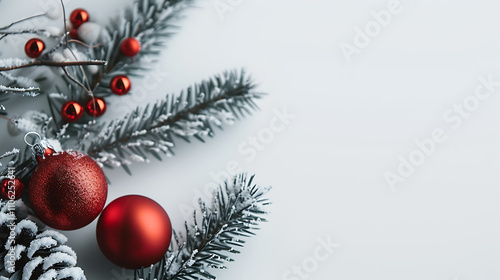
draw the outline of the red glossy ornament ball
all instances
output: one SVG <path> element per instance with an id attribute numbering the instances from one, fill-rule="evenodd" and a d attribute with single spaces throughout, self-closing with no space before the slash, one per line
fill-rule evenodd
<path id="1" fill-rule="evenodd" d="M 134 269 L 142 267 L 146 267 L 161 260 L 167 251 L 171 240 L 172 233 L 172 229 L 169 217 L 163 208 L 156 202 L 146 197 L 137 195 L 128 195 L 119 198 L 110 203 L 104 210 L 99 218 L 97 225 L 96 234 L 99 247 L 105 256 L 111 261 L 117 265 L 125 268 Z"/>
<path id="2" fill-rule="evenodd" d="M 130 80 L 127 76 L 121 75 L 119 75 L 112 78 L 110 85 L 111 91 L 115 94 L 120 95 L 124 95 L 129 92 L 131 88 L 131 84 Z"/>
<path id="3" fill-rule="evenodd" d="M 140 42 L 136 39 L 132 37 L 130 37 L 123 40 L 120 46 L 120 49 L 121 51 L 125 56 L 132 57 L 136 55 L 140 52 L 141 47 Z"/>
<path id="4" fill-rule="evenodd" d="M 83 108 L 78 102 L 74 101 L 67 101 L 67 102 L 63 104 L 61 111 L 61 115 L 65 122 L 73 122 L 77 121 L 82 117 L 84 109 Z"/>
<path id="5" fill-rule="evenodd" d="M 45 48 L 45 46 L 44 42 L 40 39 L 36 38 L 31 38 L 33 39 L 28 40 L 25 45 L 25 52 L 28 57 L 32 58 L 36 58 L 41 55 L 41 54 Z"/>
<path id="6" fill-rule="evenodd" d="M 105 112 L 107 108 L 107 107 L 106 103 L 103 98 L 95 97 L 94 98 L 88 101 L 85 108 L 87 114 L 93 117 L 98 117 L 102 116 Z"/>
<path id="7" fill-rule="evenodd" d="M 2 197 L 6 200 L 16 200 L 20 198 L 23 193 L 24 189 L 24 184 L 17 178 L 13 178 L 15 179 L 5 179 L 1 184 L 1 193 Z"/>
<path id="8" fill-rule="evenodd" d="M 51 227 L 62 230 L 74 230 L 85 226 L 94 220 L 102 210 L 105 204 L 107 196 L 107 181 L 103 172 L 99 166 L 93 159 L 86 155 L 76 151 L 66 151 L 59 153 L 54 153 L 42 161 L 33 172 L 29 186 L 29 199 L 36 216 L 43 222 Z"/>
<path id="9" fill-rule="evenodd" d="M 75 29 L 79 27 L 80 25 L 89 20 L 89 15 L 87 11 L 83 9 L 74 9 L 70 15 L 69 19 Z"/>

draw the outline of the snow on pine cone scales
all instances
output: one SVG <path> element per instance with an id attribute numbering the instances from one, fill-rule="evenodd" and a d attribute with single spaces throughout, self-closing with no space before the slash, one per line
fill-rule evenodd
<path id="1" fill-rule="evenodd" d="M 35 222 L 29 219 L 25 210 L 26 206 L 19 200 L 14 203 L 1 199 L 0 200 L 0 280 L 24 280 L 47 279 L 85 280 L 84 271 L 80 268 L 75 266 L 77 261 L 76 253 L 69 247 L 65 245 L 67 238 L 62 234 L 53 230 L 43 230 L 39 228 Z"/>

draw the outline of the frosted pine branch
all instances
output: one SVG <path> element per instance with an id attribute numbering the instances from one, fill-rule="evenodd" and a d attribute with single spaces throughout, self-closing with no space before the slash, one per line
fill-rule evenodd
<path id="1" fill-rule="evenodd" d="M 52 123 L 52 118 L 46 114 L 42 112 L 34 110 L 29 110 L 24 112 L 22 116 L 11 119 L 13 120 L 13 125 L 17 132 L 21 133 L 36 132 L 40 134 L 45 136 L 45 133 L 49 127 Z"/>
<path id="2" fill-rule="evenodd" d="M 2 155 L 0 155 L 0 159 L 3 159 L 9 157 L 13 157 L 19 154 L 20 152 L 20 150 L 16 148 L 14 148 L 10 151 L 6 152 Z M 0 161 L 0 167 L 4 166 L 3 165 Z M 1 180 L 1 175 L 0 178 Z"/>
<path id="3" fill-rule="evenodd" d="M 120 14 L 102 33 L 103 41 L 101 47 L 88 50 L 93 58 L 105 58 L 109 63 L 102 73 L 94 80 L 92 88 L 95 93 L 111 93 L 109 86 L 109 82 L 110 78 L 118 74 L 126 73 L 129 75 L 140 74 L 149 67 L 138 66 L 136 62 L 142 58 L 149 55 L 157 56 L 164 47 L 166 38 L 174 34 L 173 32 L 177 27 L 175 23 L 181 16 L 183 11 L 192 4 L 195 0 L 136 0 L 132 6 L 125 9 Z M 123 40 L 129 37 L 135 37 L 141 44 L 141 51 L 133 58 L 129 58 L 121 55 L 120 49 L 120 45 Z"/>
<path id="4" fill-rule="evenodd" d="M 212 207 L 206 207 L 204 202 L 200 201 L 201 219 L 194 212 L 194 219 L 192 224 L 185 223 L 186 234 L 180 234 L 174 232 L 174 241 L 163 260 L 148 269 L 136 270 L 136 279 L 180 280 L 185 279 L 217 279 L 210 273 L 210 269 L 223 269 L 225 263 L 233 261 L 230 255 L 239 253 L 238 248 L 244 245 L 244 239 L 254 235 L 260 223 L 266 221 L 262 216 L 268 213 L 265 209 L 271 202 L 263 196 L 269 191 L 260 187 L 253 183 L 254 176 L 249 177 L 244 174 L 239 174 L 219 187 L 214 194 Z M 201 220 L 201 224 L 197 223 Z"/>
<path id="5" fill-rule="evenodd" d="M 22 88 L 14 87 L 10 87 L 2 85 L 0 85 L 0 94 L 10 94 L 26 96 L 33 97 L 39 95 L 40 89 L 41 88 L 35 87 Z"/>
<path id="6" fill-rule="evenodd" d="M 203 142 L 206 137 L 214 136 L 214 127 L 221 127 L 225 124 L 232 124 L 234 120 L 251 113 L 251 111 L 258 108 L 254 100 L 261 98 L 263 94 L 252 91 L 255 86 L 251 80 L 245 76 L 244 71 L 231 71 L 195 85 L 182 92 L 176 97 L 169 95 L 163 100 L 143 108 L 139 108 L 122 118 L 107 123 L 81 130 L 81 137 L 86 137 L 89 141 L 84 141 L 79 149 L 83 150 L 101 164 L 108 167 L 121 166 L 129 172 L 127 165 L 132 161 L 144 162 L 149 160 L 147 155 L 151 155 L 160 160 L 162 155 L 172 156 L 175 138 L 180 138 L 189 142 L 193 137 Z"/>
<path id="7" fill-rule="evenodd" d="M 0 72 L 0 76 L 1 76 L 18 87 L 28 88 L 29 87 L 37 87 L 39 86 L 37 82 L 33 79 L 29 77 L 21 76 L 14 76 L 7 72 Z M 12 85 L 13 84 L 9 85 L 12 86 Z"/>
<path id="8" fill-rule="evenodd" d="M 1 159 L 11 156 L 18 154 L 20 152 L 19 149 L 15 148 L 11 149 L 13 150 L 3 153 L 5 154 L 0 155 L 0 159 Z"/>
<path id="9" fill-rule="evenodd" d="M 3 59 L 0 59 L 0 68 L 13 67 L 19 66 L 30 63 L 30 60 L 15 58 L 7 58 Z"/>

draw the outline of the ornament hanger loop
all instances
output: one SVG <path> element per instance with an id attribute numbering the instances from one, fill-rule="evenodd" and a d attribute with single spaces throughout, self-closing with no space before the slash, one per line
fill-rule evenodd
<path id="1" fill-rule="evenodd" d="M 45 159 L 46 156 L 52 154 L 55 150 L 54 148 L 46 138 L 42 138 L 42 137 L 39 133 L 35 132 L 29 132 L 25 134 L 24 139 L 25 143 L 31 148 L 33 158 L 37 160 L 38 161 L 42 159 Z M 35 137 L 34 142 L 29 142 L 28 140 L 28 136 L 31 135 L 35 135 Z"/>
<path id="2" fill-rule="evenodd" d="M 38 138 L 38 140 L 34 142 L 36 143 L 39 142 L 42 138 L 39 133 L 35 132 L 29 132 L 25 134 L 24 139 L 25 143 L 29 146 L 32 147 L 36 144 L 30 144 L 32 143 L 28 142 L 27 137 L 32 134 L 37 136 Z"/>

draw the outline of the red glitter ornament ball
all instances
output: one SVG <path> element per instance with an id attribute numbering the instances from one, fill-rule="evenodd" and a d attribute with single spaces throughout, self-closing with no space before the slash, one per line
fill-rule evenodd
<path id="1" fill-rule="evenodd" d="M 95 97 L 94 98 L 88 101 L 85 108 L 87 114 L 93 117 L 98 117 L 102 116 L 105 112 L 107 108 L 107 107 L 106 103 L 103 98 Z"/>
<path id="2" fill-rule="evenodd" d="M 36 216 L 43 222 L 49 226 L 61 230 L 74 230 L 85 226 L 94 220 L 101 212 L 105 204 L 107 196 L 107 181 L 103 172 L 99 166 L 93 159 L 86 155 L 76 151 L 65 151 L 60 153 L 54 153 L 46 158 L 40 163 L 32 174 L 29 186 L 29 199 Z"/>
<path id="3" fill-rule="evenodd" d="M 13 178 L 15 179 L 5 179 L 0 185 L 2 197 L 6 200 L 15 200 L 19 199 L 22 195 L 24 190 L 24 184 L 17 178 Z"/>
<path id="4" fill-rule="evenodd" d="M 77 121 L 82 117 L 84 109 L 83 108 L 78 102 L 74 101 L 71 100 L 64 103 L 61 110 L 61 115 L 65 122 L 75 122 Z"/>
<path id="5" fill-rule="evenodd" d="M 136 39 L 132 37 L 130 37 L 123 40 L 120 46 L 120 49 L 121 51 L 125 56 L 132 57 L 136 55 L 140 52 L 141 47 L 140 42 Z"/>
<path id="6" fill-rule="evenodd" d="M 119 198 L 110 203 L 105 209 L 100 216 L 97 224 L 96 233 L 98 244 L 104 255 L 111 261 L 117 265 L 125 268 L 134 269 L 142 267 L 146 267 L 161 260 L 168 249 L 171 239 L 172 233 L 172 229 L 169 217 L 163 208 L 156 202 L 146 197 L 137 195 L 128 195 Z"/>
<path id="7" fill-rule="evenodd" d="M 37 38 L 33 38 L 29 40 L 28 40 L 25 45 L 25 52 L 27 56 L 31 58 L 35 58 L 39 57 L 45 48 L 45 44 L 44 43 L 41 39 Z"/>
<path id="8" fill-rule="evenodd" d="M 127 76 L 121 75 L 119 75 L 112 78 L 110 85 L 111 91 L 115 94 L 120 95 L 124 95 L 129 92 L 131 88 L 131 84 L 130 80 Z"/>
<path id="9" fill-rule="evenodd" d="M 83 9 L 74 9 L 70 15 L 69 19 L 75 29 L 79 27 L 80 25 L 89 20 L 89 15 L 87 11 Z"/>

